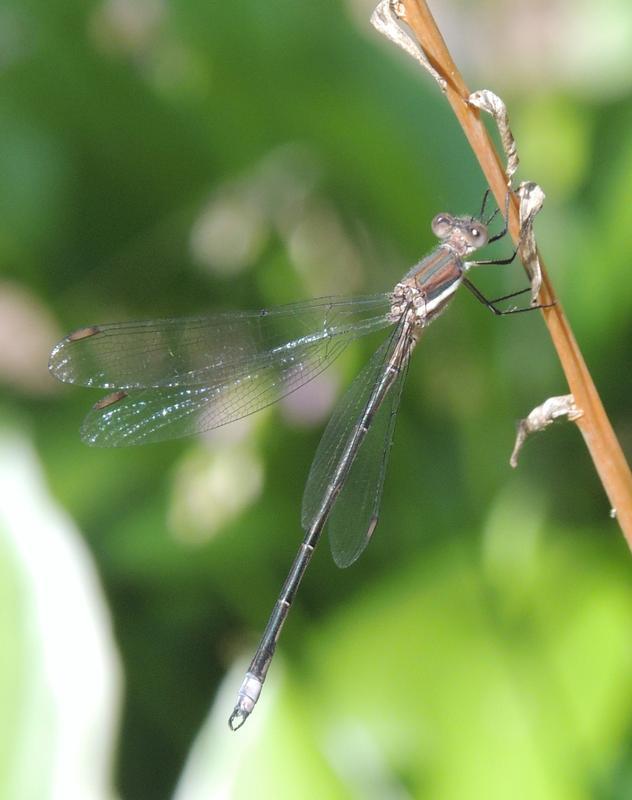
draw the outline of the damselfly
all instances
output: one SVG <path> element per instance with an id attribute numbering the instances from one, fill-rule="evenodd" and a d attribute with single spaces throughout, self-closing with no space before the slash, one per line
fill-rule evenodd
<path id="1" fill-rule="evenodd" d="M 325 298 L 260 311 L 88 326 L 69 334 L 51 351 L 50 370 L 57 379 L 68 383 L 114 390 L 94 405 L 82 425 L 82 439 L 94 446 L 125 446 L 165 440 L 209 430 L 249 415 L 300 387 L 324 370 L 353 339 L 390 326 L 394 329 L 340 401 L 319 444 L 305 488 L 302 509 L 304 537 L 242 685 L 229 724 L 235 730 L 241 726 L 257 702 L 285 619 L 326 522 L 334 561 L 340 567 L 349 566 L 362 554 L 375 529 L 395 420 L 409 357 L 424 330 L 445 308 L 461 283 L 495 314 L 517 313 L 538 307 L 500 309 L 495 305 L 522 292 L 488 301 L 465 275 L 472 266 L 511 263 L 516 251 L 509 258 L 466 261 L 468 255 L 505 235 L 507 227 L 491 238 L 487 230 L 493 216 L 483 222 L 486 194 L 479 217 L 456 217 L 446 213 L 435 216 L 431 228 L 441 242 L 406 274 L 391 292 L 352 299 Z"/>

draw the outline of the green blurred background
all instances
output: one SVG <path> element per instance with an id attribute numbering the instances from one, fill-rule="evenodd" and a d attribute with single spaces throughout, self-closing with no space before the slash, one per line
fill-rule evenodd
<path id="1" fill-rule="evenodd" d="M 559 425 L 528 442 L 517 472 L 507 466 L 517 419 L 566 386 L 539 314 L 497 319 L 464 294 L 426 334 L 413 360 L 401 408 L 377 533 L 364 558 L 345 572 L 334 568 L 326 543 L 316 555 L 293 609 L 257 711 L 237 735 L 225 725 L 242 675 L 300 539 L 300 502 L 310 461 L 336 397 L 361 368 L 381 337 L 356 344 L 305 392 L 228 429 L 194 440 L 115 451 L 89 449 L 79 441 L 79 422 L 98 394 L 56 385 L 45 369 L 49 349 L 64 333 L 83 324 L 273 305 L 314 296 L 386 291 L 433 242 L 428 223 L 438 210 L 475 213 L 486 185 L 448 107 L 425 74 L 368 26 L 371 3 L 189 0 L 3 0 L 0 6 L 0 535 L 0 796 L 8 798 L 442 798 L 632 798 L 632 599 L 627 552 L 580 436 L 572 425 Z M 532 2 L 453 2 L 431 4 L 471 88 L 492 88 L 508 103 L 522 159 L 520 178 L 539 181 L 549 196 L 535 227 L 545 260 L 625 451 L 632 452 L 630 393 L 632 350 L 632 10 L 628 0 Z M 520 267 L 492 267 L 476 274 L 479 287 L 493 297 L 525 285 Z"/>

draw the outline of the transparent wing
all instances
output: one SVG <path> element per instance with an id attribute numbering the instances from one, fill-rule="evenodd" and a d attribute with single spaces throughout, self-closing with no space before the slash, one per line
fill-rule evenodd
<path id="1" fill-rule="evenodd" d="M 305 350 L 329 346 L 330 341 L 340 337 L 350 339 L 389 324 L 389 295 L 382 294 L 351 299 L 325 298 L 254 312 L 228 313 L 199 317 L 94 325 L 73 332 L 56 345 L 51 354 L 49 368 L 54 376 L 64 382 L 91 387 L 132 390 L 158 387 L 230 385 L 241 376 L 264 367 L 268 364 L 298 362 Z"/>
<path id="2" fill-rule="evenodd" d="M 360 308 L 352 301 L 329 301 L 325 304 L 300 304 L 307 307 L 313 319 L 297 314 L 297 306 L 292 306 L 293 315 L 287 319 L 296 327 L 303 328 L 300 337 L 266 349 L 256 349 L 271 341 L 262 334 L 271 332 L 267 325 L 255 327 L 260 336 L 258 342 L 251 339 L 248 345 L 237 346 L 238 331 L 236 327 L 234 358 L 229 358 L 229 345 L 223 349 L 225 360 L 216 362 L 212 369 L 195 370 L 195 380 L 205 379 L 203 383 L 193 382 L 192 371 L 175 376 L 178 382 L 144 389 L 121 388 L 99 401 L 88 414 L 82 427 L 82 439 L 92 446 L 128 446 L 183 437 L 221 426 L 253 413 L 295 390 L 325 369 L 342 351 L 352 339 L 392 323 L 384 309 L 388 304 L 380 297 L 359 299 Z M 146 323 L 155 331 L 164 330 L 163 323 Z M 68 344 L 68 352 L 83 340 L 79 339 Z M 309 323 L 321 325 L 310 332 Z M 126 345 L 122 337 L 120 347 L 126 351 Z M 277 309 L 268 313 L 276 316 Z M 288 312 L 288 307 L 277 311 Z M 182 345 L 177 353 L 183 354 Z"/>
<path id="3" fill-rule="evenodd" d="M 224 425 L 251 414 L 272 403 L 312 379 L 335 359 L 349 342 L 348 338 L 340 338 L 315 345 L 300 352 L 290 366 L 283 366 L 270 361 L 255 371 L 251 368 L 228 383 L 218 383 L 211 386 L 162 387 L 130 392 L 116 392 L 95 404 L 84 420 L 81 431 L 82 439 L 90 445 L 107 447 L 130 446 L 189 436 Z"/>
<path id="4" fill-rule="evenodd" d="M 375 415 L 350 468 L 342 488 L 334 503 L 328 519 L 330 545 L 335 563 L 340 567 L 348 567 L 359 557 L 369 542 L 377 523 L 385 473 L 393 435 L 396 416 L 408 362 L 402 364 L 396 378 Z M 319 515 L 331 481 L 337 470 L 351 436 L 362 417 L 373 392 L 383 374 L 397 340 L 395 335 L 381 346 L 341 400 L 334 413 L 321 440 L 310 471 L 303 499 L 302 522 L 304 529 L 309 528 Z"/>

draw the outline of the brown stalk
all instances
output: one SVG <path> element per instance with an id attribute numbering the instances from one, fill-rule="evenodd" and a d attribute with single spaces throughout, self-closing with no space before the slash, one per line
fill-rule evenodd
<path id="1" fill-rule="evenodd" d="M 539 301 L 545 304 L 555 302 L 554 306 L 543 310 L 543 316 L 577 407 L 582 411 L 582 415 L 576 422 L 582 434 L 598 474 L 628 545 L 632 550 L 632 474 L 613 430 L 586 364 L 540 257 L 543 280 Z M 410 28 L 432 65 L 447 82 L 446 97 L 461 125 L 499 206 L 503 207 L 506 197 L 506 178 L 501 160 L 477 110 L 467 102 L 470 92 L 452 58 L 425 0 L 403 0 L 398 6 L 405 11 L 402 19 Z M 519 232 L 517 197 L 511 195 L 509 229 L 513 239 L 517 244 Z"/>

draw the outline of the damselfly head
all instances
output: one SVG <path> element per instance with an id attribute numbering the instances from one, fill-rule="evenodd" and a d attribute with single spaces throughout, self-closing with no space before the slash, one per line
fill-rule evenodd
<path id="1" fill-rule="evenodd" d="M 484 246 L 488 242 L 489 234 L 486 225 L 476 218 L 470 217 L 455 217 L 447 213 L 440 213 L 433 218 L 432 225 L 432 231 L 442 242 L 448 245 L 460 256 L 464 256 Z"/>

